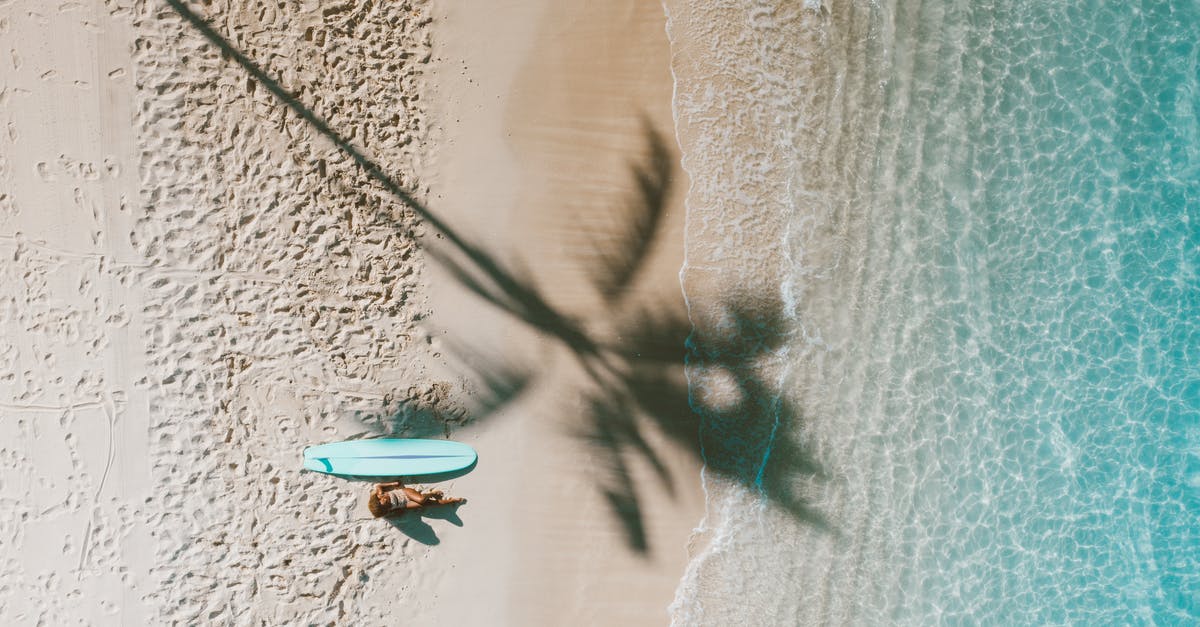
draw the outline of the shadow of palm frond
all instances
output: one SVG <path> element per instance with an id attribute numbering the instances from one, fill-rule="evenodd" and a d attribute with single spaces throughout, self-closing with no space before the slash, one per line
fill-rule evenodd
<path id="1" fill-rule="evenodd" d="M 478 421 L 480 417 L 489 418 L 497 415 L 508 406 L 521 398 L 536 378 L 537 374 L 525 365 L 500 354 L 489 353 L 477 348 L 470 348 L 452 339 L 444 339 L 444 348 L 454 359 L 458 367 L 458 373 L 472 383 L 469 399 L 452 398 L 450 384 L 441 381 L 431 386 L 414 385 L 403 392 L 390 395 L 384 399 L 384 412 L 362 412 L 357 419 L 368 427 L 390 436 L 416 438 L 448 437 L 460 427 Z"/>
<path id="2" fill-rule="evenodd" d="M 612 348 L 623 356 L 627 376 L 610 384 L 603 394 L 608 399 L 621 399 L 620 415 L 592 410 L 590 441 L 607 446 L 618 477 L 628 465 L 627 458 L 639 457 L 653 468 L 669 493 L 670 476 L 660 470 L 666 467 L 655 449 L 645 445 L 648 429 L 662 435 L 679 449 L 690 450 L 702 457 L 708 471 L 758 490 L 760 494 L 798 519 L 830 532 L 828 522 L 794 487 L 797 478 L 823 478 L 824 474 L 810 453 L 779 432 L 803 424 L 802 411 L 782 397 L 763 369 L 763 364 L 789 339 L 786 322 L 779 314 L 781 306 L 765 311 L 734 303 L 725 305 L 723 319 L 728 322 L 717 332 L 696 331 L 685 318 L 638 313 L 625 327 L 635 329 Z M 682 375 L 685 366 L 692 370 L 724 373 L 733 386 L 723 391 L 723 400 L 698 398 Z M 636 490 L 628 498 L 637 503 Z"/>
<path id="3" fill-rule="evenodd" d="M 794 490 L 795 478 L 822 476 L 810 453 L 777 434 L 777 425 L 797 425 L 804 419 L 799 409 L 782 399 L 760 370 L 760 362 L 787 341 L 787 327 L 778 304 L 752 305 L 753 298 L 726 303 L 720 328 L 695 327 L 679 313 L 633 308 L 624 302 L 637 275 L 660 237 L 675 158 L 658 132 L 645 121 L 646 157 L 631 165 L 632 191 L 621 214 L 629 218 L 608 241 L 596 241 L 589 260 L 599 260 L 589 278 L 607 305 L 594 315 L 617 321 L 616 340 L 594 338 L 583 322 L 558 310 L 538 288 L 529 273 L 511 262 L 506 264 L 444 223 L 345 137 L 334 130 L 180 0 L 165 0 L 169 6 L 288 108 L 348 156 L 374 180 L 448 242 L 448 248 L 426 251 L 473 294 L 547 337 L 562 343 L 590 377 L 591 390 L 582 392 L 586 416 L 576 434 L 599 452 L 606 463 L 598 487 L 625 533 L 628 546 L 640 555 L 650 552 L 644 521 L 642 489 L 634 483 L 633 463 L 646 463 L 669 496 L 675 493 L 674 479 L 657 442 L 659 434 L 679 449 L 704 460 L 709 471 L 751 487 L 800 520 L 828 530 L 827 522 Z M 410 390 L 390 422 L 377 426 L 381 431 L 415 436 L 447 435 L 463 423 L 488 420 L 521 395 L 539 375 L 537 367 L 490 358 L 461 346 L 454 349 L 478 390 L 468 414 L 448 417 L 435 400 Z M 688 369 L 723 370 L 737 383 L 728 395 L 737 402 L 716 404 L 697 398 L 682 375 Z"/>
<path id="4" fill-rule="evenodd" d="M 452 255 L 433 250 L 429 251 L 430 256 L 448 270 L 459 283 L 482 300 L 543 333 L 558 339 L 579 355 L 594 356 L 598 352 L 595 343 L 578 322 L 568 317 L 550 305 L 527 273 L 523 273 L 520 277 L 499 266 L 491 256 L 473 248 L 475 253 L 467 258 L 475 262 L 468 266 Z M 476 255 L 481 259 L 486 259 L 488 263 L 482 267 L 476 259 Z"/>
<path id="5" fill-rule="evenodd" d="M 610 306 L 618 302 L 626 293 L 639 269 L 643 267 L 657 238 L 667 204 L 673 165 L 671 153 L 661 135 L 644 115 L 640 121 L 647 146 L 647 156 L 643 162 L 636 162 L 630 170 L 635 192 L 618 214 L 627 218 L 605 241 L 592 241 L 593 262 L 589 266 L 592 284 Z"/>

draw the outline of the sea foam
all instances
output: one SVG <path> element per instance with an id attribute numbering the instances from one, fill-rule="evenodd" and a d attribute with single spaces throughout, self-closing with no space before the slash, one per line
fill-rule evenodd
<path id="1" fill-rule="evenodd" d="M 1195 489 L 1200 411 L 1200 277 L 1200 229 L 1195 229 L 1200 173 L 1196 8 L 1115 2 L 1092 8 L 1014 3 L 792 3 L 669 1 L 677 130 L 689 178 L 686 262 L 681 277 L 693 325 L 687 368 L 694 409 L 701 415 L 708 508 L 671 610 L 675 624 L 948 623 L 1191 623 L 1200 611 L 1200 498 Z"/>

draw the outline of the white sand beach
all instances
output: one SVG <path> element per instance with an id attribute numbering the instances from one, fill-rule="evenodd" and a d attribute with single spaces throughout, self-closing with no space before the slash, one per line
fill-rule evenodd
<path id="1" fill-rule="evenodd" d="M 677 276 L 682 261 L 683 179 L 672 128 L 670 57 L 661 4 L 643 1 L 452 3 L 93 0 L 56 3 L 0 2 L 0 368 L 0 614 L 7 624 L 662 624 L 687 560 L 687 538 L 704 513 L 693 420 L 680 393 L 686 316 Z M 382 436 L 454 438 L 475 446 L 481 458 L 475 472 L 438 486 L 469 501 L 455 510 L 391 521 L 373 519 L 361 504 L 368 486 L 299 470 L 301 449 L 317 442 Z"/>

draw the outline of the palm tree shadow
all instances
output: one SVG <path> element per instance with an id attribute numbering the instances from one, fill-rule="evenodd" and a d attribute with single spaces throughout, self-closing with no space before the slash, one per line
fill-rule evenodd
<path id="1" fill-rule="evenodd" d="M 670 194 L 674 160 L 666 142 L 644 114 L 640 120 L 646 148 L 646 157 L 631 164 L 632 191 L 621 210 L 612 214 L 626 217 L 603 242 L 594 236 L 587 265 L 593 285 L 611 309 L 626 298 L 639 270 L 646 265 L 648 257 L 659 237 Z"/>
<path id="2" fill-rule="evenodd" d="M 318 133 L 328 139 L 445 242 L 445 246 L 430 246 L 426 252 L 470 292 L 546 337 L 565 345 L 594 385 L 585 398 L 585 415 L 576 435 L 600 452 L 605 464 L 597 483 L 633 552 L 650 553 L 644 520 L 643 490 L 633 482 L 633 463 L 645 463 L 669 496 L 675 494 L 675 481 L 661 448 L 652 444 L 651 431 L 664 435 L 674 447 L 704 461 L 709 471 L 748 486 L 795 518 L 823 530 L 832 531 L 824 517 L 793 488 L 796 477 L 824 478 L 810 452 L 780 435 L 778 425 L 795 426 L 805 420 L 801 410 L 785 400 L 759 366 L 790 339 L 781 304 L 760 294 L 723 303 L 723 322 L 718 329 L 694 325 L 678 313 L 642 308 L 632 302 L 631 289 L 654 244 L 663 237 L 663 220 L 676 159 L 658 132 L 644 121 L 645 156 L 630 165 L 631 193 L 625 202 L 627 222 L 607 241 L 595 241 L 588 260 L 599 260 L 589 278 L 605 304 L 595 315 L 618 321 L 618 340 L 595 337 L 582 322 L 554 307 L 525 270 L 497 258 L 441 221 L 374 161 L 291 94 L 180 0 L 165 0 L 170 7 Z M 369 423 L 380 432 L 420 437 L 447 436 L 466 423 L 489 420 L 522 394 L 541 373 L 537 365 L 498 362 L 461 347 L 455 351 L 481 390 L 471 411 L 454 415 L 418 396 L 407 395 L 390 418 Z M 710 402 L 682 379 L 683 369 L 728 372 L 734 403 Z M 419 517 L 392 523 L 419 542 L 437 544 L 432 528 Z M 379 208 L 384 220 L 394 219 L 387 207 Z M 408 237 L 407 227 L 397 227 Z"/>
<path id="3" fill-rule="evenodd" d="M 378 432 L 397 437 L 420 438 L 447 438 L 461 427 L 476 421 L 478 416 L 493 416 L 522 396 L 536 377 L 536 373 L 527 367 L 503 356 L 488 354 L 478 349 L 473 350 L 452 339 L 443 339 L 446 352 L 454 357 L 461 373 L 473 383 L 474 393 L 469 404 L 457 400 L 450 404 L 444 394 L 434 394 L 428 388 L 412 387 L 399 399 L 385 398 L 385 406 L 391 408 L 384 416 L 365 412 L 358 417 L 360 421 Z"/>

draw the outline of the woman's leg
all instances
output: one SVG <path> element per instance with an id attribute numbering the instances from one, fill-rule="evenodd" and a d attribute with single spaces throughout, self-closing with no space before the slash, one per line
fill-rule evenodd
<path id="1" fill-rule="evenodd" d="M 399 489 L 403 492 L 407 499 L 409 508 L 420 507 L 424 505 L 426 501 L 426 497 L 416 490 L 406 487 L 402 487 Z"/>

